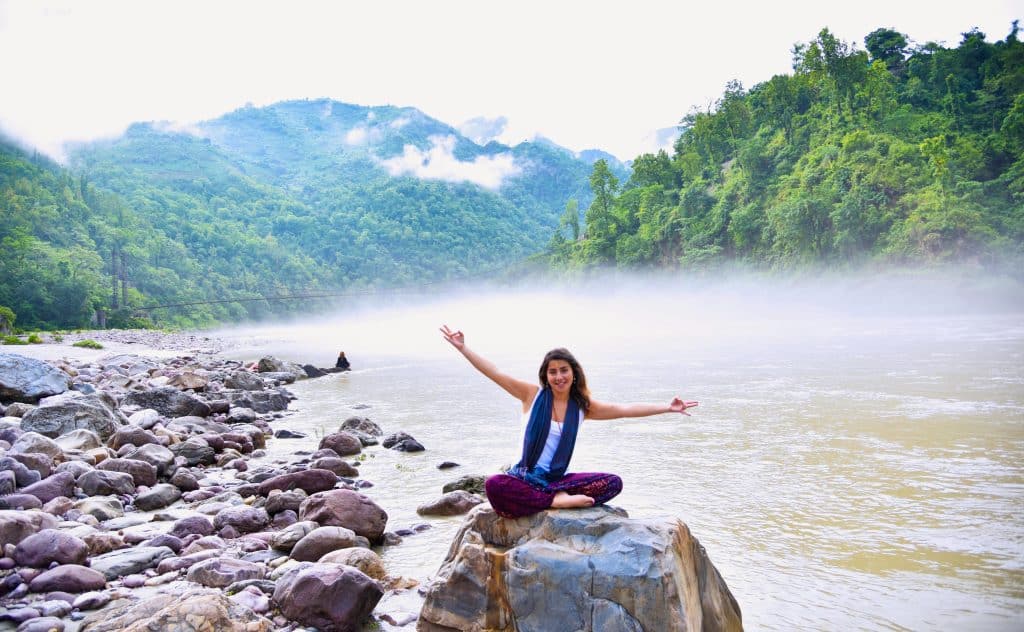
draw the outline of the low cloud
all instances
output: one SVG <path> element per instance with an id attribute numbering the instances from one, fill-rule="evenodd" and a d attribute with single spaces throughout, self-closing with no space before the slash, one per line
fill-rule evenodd
<path id="1" fill-rule="evenodd" d="M 460 133 L 479 145 L 483 145 L 502 136 L 506 129 L 508 124 L 508 119 L 504 115 L 493 119 L 489 119 L 484 117 L 479 117 L 468 120 L 458 127 Z"/>
<path id="2" fill-rule="evenodd" d="M 423 179 L 431 179 L 455 182 L 468 181 L 493 190 L 499 189 L 505 178 L 517 175 L 523 170 L 515 162 L 511 154 L 500 154 L 492 156 L 478 156 L 472 161 L 460 161 L 453 154 L 457 138 L 453 136 L 430 136 L 431 148 L 425 151 L 411 145 L 405 145 L 402 155 L 379 162 L 394 176 L 411 175 Z"/>
<path id="3" fill-rule="evenodd" d="M 189 122 L 167 121 L 154 121 L 151 125 L 155 131 L 163 133 L 175 133 L 186 134 L 201 138 L 208 138 L 209 134 L 194 123 Z"/>
<path id="4" fill-rule="evenodd" d="M 404 116 L 394 120 L 389 123 L 389 126 L 393 129 L 400 129 L 410 123 L 410 119 Z"/>
<path id="5" fill-rule="evenodd" d="M 365 125 L 358 125 L 348 131 L 345 136 L 344 141 L 347 145 L 354 146 L 378 143 L 382 138 L 382 133 L 379 129 L 368 127 Z"/>

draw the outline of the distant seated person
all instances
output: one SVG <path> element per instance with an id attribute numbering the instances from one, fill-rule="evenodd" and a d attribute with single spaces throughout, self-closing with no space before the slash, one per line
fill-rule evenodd
<path id="1" fill-rule="evenodd" d="M 345 355 L 345 351 L 341 351 L 338 356 L 335 367 L 337 369 L 346 370 L 350 370 L 350 364 Z"/>

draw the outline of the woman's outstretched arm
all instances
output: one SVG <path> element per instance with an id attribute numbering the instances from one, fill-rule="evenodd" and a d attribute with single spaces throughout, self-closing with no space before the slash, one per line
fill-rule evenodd
<path id="1" fill-rule="evenodd" d="M 446 324 L 439 329 L 446 340 L 454 347 L 469 361 L 472 366 L 507 392 L 521 401 L 524 407 L 529 406 L 537 392 L 539 386 L 512 377 L 502 372 L 491 362 L 470 349 L 466 346 L 464 333 L 458 330 L 452 331 Z"/>
<path id="2" fill-rule="evenodd" d="M 698 401 L 684 400 L 676 397 L 668 404 L 639 403 L 625 404 L 605 403 L 592 400 L 586 418 L 596 420 L 608 420 L 629 417 L 644 417 L 667 413 L 679 413 L 689 416 L 688 409 L 698 406 Z"/>

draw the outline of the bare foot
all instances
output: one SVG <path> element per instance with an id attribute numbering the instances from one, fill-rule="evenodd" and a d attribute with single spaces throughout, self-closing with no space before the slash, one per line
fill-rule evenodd
<path id="1" fill-rule="evenodd" d="M 551 508 L 580 508 L 593 506 L 595 502 L 594 498 L 584 495 L 570 495 L 565 492 L 559 492 L 553 497 Z"/>

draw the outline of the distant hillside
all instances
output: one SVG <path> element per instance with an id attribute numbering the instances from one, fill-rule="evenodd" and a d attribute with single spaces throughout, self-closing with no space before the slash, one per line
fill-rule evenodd
<path id="1" fill-rule="evenodd" d="M 748 89 L 733 81 L 711 111 L 694 111 L 683 118 L 673 153 L 644 154 L 631 163 L 632 174 L 625 182 L 598 160 L 590 181 L 596 194 L 581 227 L 564 220 L 548 247 L 546 262 L 556 268 L 620 267 L 703 268 L 727 262 L 779 268 L 813 265 L 839 266 L 966 261 L 983 266 L 998 266 L 1020 274 L 1024 267 L 1024 48 L 1015 23 L 1005 40 L 988 43 L 983 33 L 969 30 L 955 49 L 931 43 L 911 47 L 907 35 L 882 27 L 865 36 L 865 49 L 840 41 L 824 28 L 816 39 L 795 48 L 793 74 L 779 75 Z"/>
<path id="2" fill-rule="evenodd" d="M 364 107 L 325 100 L 285 102 L 262 108 L 247 107 L 183 130 L 161 123 L 135 123 L 120 138 L 69 147 L 69 169 L 0 142 L 0 198 L 3 202 L 0 303 L 15 310 L 20 326 L 74 327 L 84 325 L 99 308 L 116 324 L 141 322 L 136 317 L 154 313 L 159 322 L 193 326 L 309 309 L 308 303 L 247 301 L 202 304 L 206 301 L 366 288 L 495 274 L 511 263 L 541 250 L 571 199 L 589 205 L 591 164 L 551 142 L 476 145 L 455 129 L 412 108 Z M 138 306 L 190 303 L 154 312 L 138 312 Z"/>

